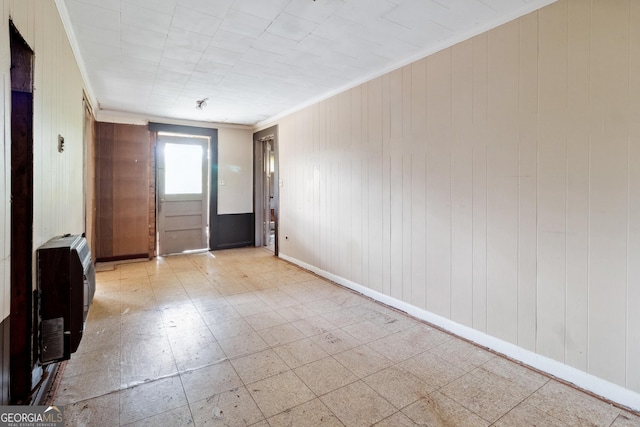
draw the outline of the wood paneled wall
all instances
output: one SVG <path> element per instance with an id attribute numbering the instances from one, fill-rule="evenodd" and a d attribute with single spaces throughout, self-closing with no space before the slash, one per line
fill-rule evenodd
<path id="1" fill-rule="evenodd" d="M 97 206 L 96 231 L 96 258 L 100 260 L 109 260 L 153 256 L 149 251 L 149 229 L 150 219 L 149 206 L 151 171 L 149 164 L 151 158 L 150 154 L 151 134 L 145 126 L 96 122 L 96 202 Z"/>
<path id="2" fill-rule="evenodd" d="M 10 295 L 10 270 L 9 265 L 11 217 L 10 212 L 10 130 L 8 124 L 11 116 L 9 108 L 11 94 L 9 74 L 10 64 L 8 23 L 11 18 L 21 35 L 35 52 L 33 108 L 33 254 L 36 248 L 54 236 L 69 233 L 77 234 L 84 232 L 83 169 L 83 110 L 82 103 L 84 84 L 54 1 L 26 0 L 5 0 L 0 3 L 0 92 L 4 101 L 0 103 L 0 134 L 2 138 L 0 157 L 3 172 L 0 178 L 0 233 L 3 243 L 0 249 L 0 281 L 4 290 L 0 293 L 4 334 L 2 342 L 3 368 L 2 402 L 6 403 L 8 378 L 5 364 L 8 358 Z M 27 382 L 38 382 L 43 372 L 37 364 Z M 64 136 L 66 143 L 64 152 L 58 153 L 58 135 Z M 32 348 L 25 350 L 24 360 L 30 358 Z M 12 326 L 11 336 L 19 328 L 19 324 Z M 29 285 L 35 288 L 36 284 L 33 279 Z M 14 401 L 24 397 L 13 396 Z"/>
<path id="3" fill-rule="evenodd" d="M 563 0 L 288 116 L 279 122 L 281 187 L 280 198 L 280 251 L 285 255 L 637 392 L 640 386 L 640 226 L 640 3 L 632 0 L 601 1 Z"/>

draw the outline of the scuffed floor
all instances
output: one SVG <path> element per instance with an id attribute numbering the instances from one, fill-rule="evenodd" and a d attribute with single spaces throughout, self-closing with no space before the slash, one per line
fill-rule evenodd
<path id="1" fill-rule="evenodd" d="M 120 265 L 114 270 L 97 273 L 98 286 L 82 343 L 66 367 L 53 403 L 64 406 L 67 426 L 371 426 L 640 426 L 637 416 L 472 345 L 273 257 L 273 253 L 261 248 L 252 248 L 160 258 L 148 262 Z"/>

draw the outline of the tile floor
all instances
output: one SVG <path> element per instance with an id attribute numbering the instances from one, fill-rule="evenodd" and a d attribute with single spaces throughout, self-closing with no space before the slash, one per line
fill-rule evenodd
<path id="1" fill-rule="evenodd" d="M 453 337 L 423 323 L 328 282 L 276 258 L 266 249 L 252 248 L 161 258 L 149 262 L 121 265 L 112 271 L 98 273 L 98 286 L 81 346 L 66 366 L 53 403 L 65 406 L 67 425 L 76 426 L 373 426 L 640 426 L 639 417 Z"/>

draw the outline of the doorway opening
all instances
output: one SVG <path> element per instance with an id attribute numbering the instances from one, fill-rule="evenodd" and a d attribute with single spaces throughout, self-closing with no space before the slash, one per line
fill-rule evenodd
<path id="1" fill-rule="evenodd" d="M 157 234 L 158 254 L 162 255 L 207 250 L 209 249 L 209 202 L 210 138 L 206 136 L 174 134 L 159 132 L 157 138 L 157 220 L 158 230 Z"/>
<path id="2" fill-rule="evenodd" d="M 33 69 L 34 53 L 20 34 L 14 25 L 10 22 L 11 74 L 11 245 L 10 278 L 11 284 L 10 317 L 10 404 L 26 404 L 30 399 L 32 384 L 32 371 L 37 358 L 34 329 L 34 297 L 32 275 L 33 225 L 33 147 Z"/>
<path id="3" fill-rule="evenodd" d="M 256 221 L 255 225 L 256 233 L 255 237 L 257 246 L 265 247 L 278 255 L 278 173 L 277 138 L 277 125 L 254 134 L 254 208 Z"/>

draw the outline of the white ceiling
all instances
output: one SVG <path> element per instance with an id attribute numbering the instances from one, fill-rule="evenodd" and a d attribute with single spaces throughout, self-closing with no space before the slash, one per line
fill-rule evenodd
<path id="1" fill-rule="evenodd" d="M 332 94 L 543 6 L 554 0 L 57 0 L 63 16 L 71 24 L 76 52 L 100 109 L 176 119 L 244 124 L 255 124 Z M 196 101 L 208 97 L 206 108 L 196 110 Z"/>

